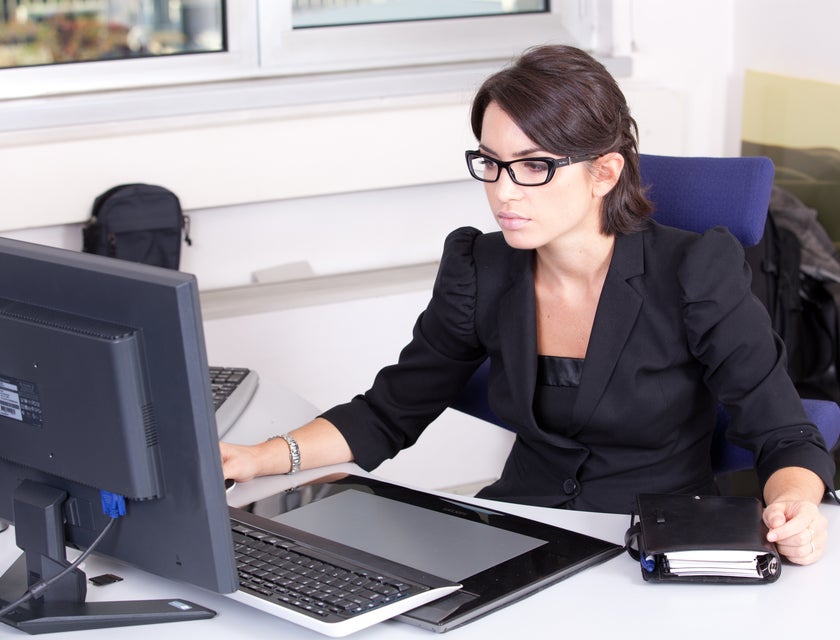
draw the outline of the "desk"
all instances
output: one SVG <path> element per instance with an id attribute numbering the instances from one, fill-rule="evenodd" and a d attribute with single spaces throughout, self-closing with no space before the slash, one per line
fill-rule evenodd
<path id="1" fill-rule="evenodd" d="M 560 634 L 596 638 L 641 638 L 678 636 L 682 639 L 753 637 L 761 627 L 772 637 L 801 638 L 834 624 L 838 590 L 840 507 L 826 503 L 823 508 L 835 536 L 824 558 L 814 566 L 802 567 L 785 564 L 780 581 L 769 585 L 728 586 L 651 584 L 643 582 L 638 564 L 624 554 L 571 577 L 506 608 L 445 634 L 446 639 L 461 640 L 513 637 L 541 639 Z M 219 612 L 212 620 L 119 629 L 119 640 L 147 640 L 152 633 L 156 640 L 181 640 L 185 637 L 200 637 L 205 640 L 247 638 L 319 639 L 323 636 L 243 605 L 223 596 L 153 576 L 93 555 L 84 567 L 89 576 L 111 571 L 125 578 L 123 582 L 99 588 L 89 587 L 89 598 L 100 600 L 175 597 L 188 598 Z M 474 500 L 478 503 L 587 533 L 620 543 L 629 520 L 625 515 L 574 512 Z M 436 634 L 399 622 L 385 622 L 350 637 L 361 640 L 432 640 Z M 248 501 L 289 487 L 291 477 L 261 478 L 233 489 L 231 503 Z M 0 571 L 17 556 L 12 529 L 0 535 Z M 50 635 L 57 640 L 113 639 L 113 629 Z M 354 464 L 332 466 L 328 471 L 362 473 Z M 22 632 L 0 626 L 0 637 L 27 637 Z M 321 474 L 325 470 L 302 472 L 294 481 L 304 482 Z"/>

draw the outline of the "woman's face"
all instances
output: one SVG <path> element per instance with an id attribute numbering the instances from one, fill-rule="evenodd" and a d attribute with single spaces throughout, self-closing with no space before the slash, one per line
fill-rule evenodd
<path id="1" fill-rule="evenodd" d="M 533 249 L 568 240 L 585 240 L 593 234 L 600 234 L 600 213 L 602 197 L 597 194 L 588 161 L 565 166 L 558 167 L 549 183 L 538 186 L 521 186 L 512 181 L 508 172 L 503 170 L 498 180 L 492 183 L 485 183 L 486 194 L 493 214 L 508 244 L 514 248 Z M 486 155 L 502 161 L 509 161 L 532 157 L 562 158 L 541 148 L 528 138 L 511 118 L 495 103 L 490 103 L 484 112 L 480 149 Z"/>

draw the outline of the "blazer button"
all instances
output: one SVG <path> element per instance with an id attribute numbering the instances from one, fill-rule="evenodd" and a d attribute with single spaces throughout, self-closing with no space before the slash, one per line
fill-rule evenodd
<path id="1" fill-rule="evenodd" d="M 563 483 L 563 490 L 566 495 L 571 495 L 577 492 L 578 488 L 578 483 L 574 479 L 570 478 Z"/>

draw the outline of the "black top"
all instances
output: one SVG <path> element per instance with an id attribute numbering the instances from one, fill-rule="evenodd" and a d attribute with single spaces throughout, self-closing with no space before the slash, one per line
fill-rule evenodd
<path id="1" fill-rule="evenodd" d="M 572 436 L 577 430 L 572 421 L 573 409 L 583 368 L 584 359 L 540 355 L 538 359 L 537 380 L 533 409 L 536 420 L 545 430 L 565 436 Z"/>

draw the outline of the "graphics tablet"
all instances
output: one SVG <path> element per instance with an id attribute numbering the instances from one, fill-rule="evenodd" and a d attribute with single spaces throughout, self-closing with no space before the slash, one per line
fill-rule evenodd
<path id="1" fill-rule="evenodd" d="M 622 546 L 576 532 L 388 483 L 381 480 L 346 474 L 335 474 L 238 508 L 245 511 L 321 537 L 463 585 L 461 590 L 401 615 L 396 619 L 439 632 L 447 631 L 517 600 L 579 571 L 622 553 Z"/>

